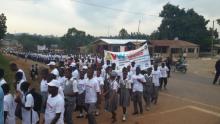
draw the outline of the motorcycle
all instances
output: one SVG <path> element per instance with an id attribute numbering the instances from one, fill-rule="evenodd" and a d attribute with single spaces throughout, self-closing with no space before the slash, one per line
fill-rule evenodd
<path id="1" fill-rule="evenodd" d="M 187 71 L 187 64 L 185 63 L 183 64 L 176 64 L 175 67 L 174 72 L 177 71 L 184 73 L 188 72 Z"/>

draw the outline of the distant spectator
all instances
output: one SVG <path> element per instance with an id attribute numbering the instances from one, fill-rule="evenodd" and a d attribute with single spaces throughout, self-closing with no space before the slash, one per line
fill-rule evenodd
<path id="1" fill-rule="evenodd" d="M 3 106 L 4 94 L 2 88 L 0 86 L 0 124 L 3 124 L 4 123 L 4 119 L 3 116 L 4 118 L 3 111 Z"/>
<path id="2" fill-rule="evenodd" d="M 24 71 L 23 70 L 18 68 L 17 64 L 13 63 L 10 64 L 10 69 L 15 72 L 17 73 L 20 72 L 23 74 L 22 77 L 22 79 L 26 81 L 26 77 Z"/>

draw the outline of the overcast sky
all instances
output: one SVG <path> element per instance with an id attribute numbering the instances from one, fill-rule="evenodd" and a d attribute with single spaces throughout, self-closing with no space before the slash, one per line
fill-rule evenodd
<path id="1" fill-rule="evenodd" d="M 125 28 L 129 32 L 137 32 L 138 28 L 138 23 L 141 19 L 140 28 L 140 32 L 148 34 L 152 33 L 160 24 L 162 20 L 158 16 L 163 6 L 168 2 L 175 5 L 179 5 L 181 9 L 182 8 L 188 9 L 193 8 L 197 12 L 202 15 L 207 19 L 211 20 L 215 20 L 220 17 L 220 0 L 0 0 L 0 13 L 5 13 L 7 20 L 8 32 L 13 33 L 22 33 L 20 32 L 33 33 L 47 35 L 54 35 L 61 36 L 66 33 L 68 28 L 75 27 L 88 33 L 92 35 L 99 36 L 116 35 L 121 28 Z M 218 31 L 220 32 L 220 26 L 216 24 L 215 27 L 218 27 Z M 107 9 L 102 7 L 113 8 L 115 10 Z M 140 14 L 145 12 L 145 15 Z M 211 26 L 211 23 L 208 25 Z"/>

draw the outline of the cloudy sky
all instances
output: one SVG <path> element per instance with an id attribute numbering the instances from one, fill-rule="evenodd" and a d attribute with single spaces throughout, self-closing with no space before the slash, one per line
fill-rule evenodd
<path id="1" fill-rule="evenodd" d="M 24 32 L 40 34 L 47 35 L 54 35 L 61 36 L 66 32 L 68 28 L 73 27 L 85 31 L 90 34 L 97 36 L 116 35 L 121 28 L 126 28 L 130 32 L 136 32 L 138 29 L 138 23 L 141 19 L 140 28 L 140 32 L 149 34 L 153 31 L 157 29 L 161 22 L 161 18 L 158 17 L 159 13 L 164 5 L 168 2 L 175 5 L 178 5 L 182 8 L 188 9 L 193 8 L 197 12 L 202 15 L 207 19 L 211 20 L 215 20 L 220 17 L 220 0 L 0 0 L 0 13 L 5 13 L 7 20 L 8 32 L 13 33 L 19 33 Z M 220 26 L 216 25 L 216 26 L 220 32 Z M 211 26 L 211 23 L 208 25 Z"/>

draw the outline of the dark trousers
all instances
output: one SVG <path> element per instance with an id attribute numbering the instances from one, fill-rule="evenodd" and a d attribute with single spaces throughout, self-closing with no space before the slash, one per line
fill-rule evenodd
<path id="1" fill-rule="evenodd" d="M 134 109 L 134 113 L 138 113 L 138 105 L 140 109 L 140 113 L 143 113 L 142 100 L 142 92 L 138 91 L 134 92 L 133 93 L 133 103 Z"/>
<path id="2" fill-rule="evenodd" d="M 167 82 L 167 78 L 160 78 L 160 88 L 161 90 L 163 85 L 165 89 L 166 88 Z"/>
<path id="3" fill-rule="evenodd" d="M 220 72 L 216 72 L 214 79 L 213 84 L 217 84 L 216 83 L 220 75 Z"/>
<path id="4" fill-rule="evenodd" d="M 88 124 L 97 124 L 96 121 L 94 114 L 96 109 L 96 103 L 86 103 L 86 109 L 88 116 Z"/>
<path id="5" fill-rule="evenodd" d="M 74 111 L 75 107 L 75 99 L 74 99 L 70 101 L 65 100 L 65 108 L 64 117 L 66 124 L 73 124 L 73 119 L 72 115 Z"/>

